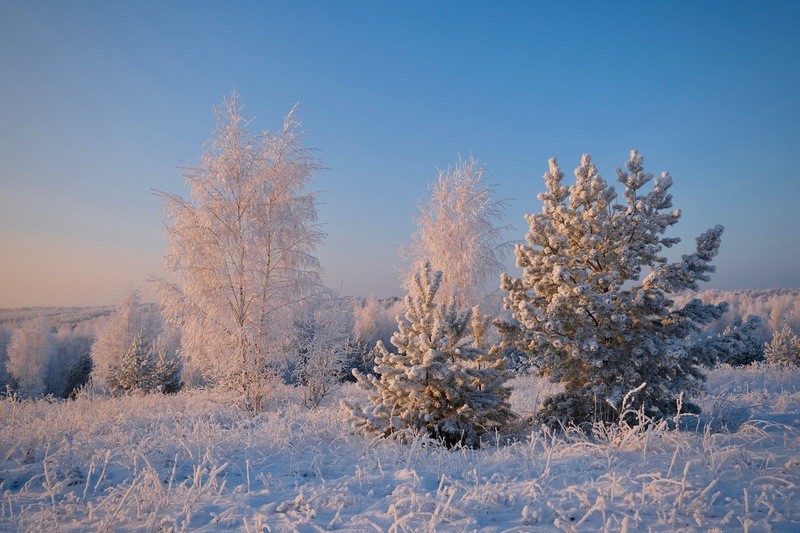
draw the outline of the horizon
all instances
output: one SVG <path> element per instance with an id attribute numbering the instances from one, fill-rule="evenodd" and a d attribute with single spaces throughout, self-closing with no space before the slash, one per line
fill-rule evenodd
<path id="1" fill-rule="evenodd" d="M 793 204 L 800 190 L 793 150 L 800 146 L 799 64 L 793 57 L 800 44 L 800 6 L 792 2 L 625 5 L 509 3 L 499 7 L 478 3 L 404 4 L 404 9 L 389 4 L 304 2 L 284 5 L 192 3 L 142 4 L 11 2 L 0 7 L 0 96 L 7 103 L 0 108 L 0 248 L 0 307 L 96 307 L 116 304 L 131 283 L 151 302 L 146 279 L 163 275 L 163 217 L 153 189 L 188 196 L 179 168 L 196 164 L 215 124 L 211 109 L 234 89 L 241 94 L 254 130 L 276 129 L 295 103 L 308 136 L 305 146 L 315 149 L 328 170 L 316 174 L 320 220 L 328 236 L 318 252 L 326 284 L 349 296 L 400 296 L 397 247 L 411 239 L 418 200 L 438 171 L 472 154 L 485 166 L 497 198 L 507 198 L 508 240 L 523 240 L 527 227 L 522 215 L 539 212 L 548 157 L 557 157 L 569 185 L 581 154 L 589 152 L 606 182 L 615 183 L 614 169 L 623 166 L 631 149 L 639 149 L 651 174 L 671 173 L 675 206 L 684 216 L 668 234 L 683 240 L 670 257 L 691 251 L 696 236 L 716 224 L 726 226 L 716 272 L 701 290 L 792 289 L 800 287 L 800 213 Z M 507 272 L 519 274 L 511 259 Z"/>

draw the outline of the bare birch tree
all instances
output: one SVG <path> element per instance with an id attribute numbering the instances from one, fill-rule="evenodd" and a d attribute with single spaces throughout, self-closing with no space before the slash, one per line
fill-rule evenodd
<path id="1" fill-rule="evenodd" d="M 324 236 L 318 224 L 315 194 L 306 190 L 315 172 L 322 168 L 312 151 L 303 146 L 303 133 L 293 111 L 286 116 L 282 129 L 276 133 L 251 134 L 235 92 L 216 110 L 216 133 L 205 150 L 199 166 L 186 169 L 183 174 L 191 193 L 189 200 L 173 194 L 161 193 L 167 217 L 167 251 L 164 264 L 177 281 L 160 280 L 158 286 L 167 319 L 181 326 L 181 347 L 187 365 L 200 371 L 206 383 L 230 386 L 241 392 L 247 405 L 259 409 L 265 384 L 275 375 L 282 347 L 290 336 L 293 309 L 321 286 L 319 264 L 313 252 Z"/>

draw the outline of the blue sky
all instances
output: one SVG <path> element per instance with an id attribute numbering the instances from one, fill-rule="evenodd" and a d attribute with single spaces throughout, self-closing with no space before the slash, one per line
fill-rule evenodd
<path id="1" fill-rule="evenodd" d="M 523 214 L 540 210 L 537 198 L 549 157 L 556 156 L 568 173 L 588 151 L 609 181 L 633 147 L 643 153 L 648 171 L 673 174 L 675 204 L 685 215 L 673 232 L 689 247 L 703 230 L 718 223 L 726 227 L 718 269 L 708 288 L 800 287 L 800 168 L 796 162 L 800 140 L 800 5 L 796 2 L 402 2 L 28 2 L 4 0 L 0 12 L 0 306 L 105 304 L 117 302 L 129 281 L 144 288 L 149 275 L 160 275 L 164 243 L 162 219 L 152 188 L 185 194 L 179 168 L 196 162 L 213 126 L 211 109 L 236 87 L 259 129 L 275 129 L 296 102 L 312 146 L 329 169 L 319 175 L 320 217 L 329 236 L 320 252 L 328 284 L 352 295 L 398 294 L 397 246 L 410 238 L 417 201 L 436 171 L 471 153 L 486 165 L 499 197 L 507 198 L 511 240 L 524 237 Z"/>

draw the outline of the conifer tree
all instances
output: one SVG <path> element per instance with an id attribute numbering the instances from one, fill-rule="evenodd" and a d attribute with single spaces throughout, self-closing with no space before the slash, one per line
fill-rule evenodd
<path id="1" fill-rule="evenodd" d="M 763 327 L 763 322 L 759 317 L 749 316 L 747 320 L 737 327 L 727 327 L 722 334 L 707 341 L 711 345 L 718 343 L 722 345 L 716 348 L 722 351 L 717 357 L 718 361 L 733 366 L 743 366 L 764 360 L 764 345 L 760 333 Z"/>
<path id="2" fill-rule="evenodd" d="M 767 361 L 774 364 L 789 364 L 800 365 L 800 339 L 794 334 L 789 326 L 784 324 L 781 330 L 774 332 L 772 340 L 764 345 L 764 354 Z"/>
<path id="3" fill-rule="evenodd" d="M 508 400 L 510 392 L 504 383 L 509 376 L 498 350 L 487 352 L 480 344 L 488 323 L 485 318 L 473 315 L 473 311 L 460 312 L 453 304 L 434 303 L 443 275 L 426 264 L 417 275 L 406 299 L 405 319 L 398 318 L 398 330 L 391 338 L 397 352 L 391 352 L 378 342 L 375 371 L 380 377 L 370 374 L 365 376 L 354 370 L 358 382 L 370 392 L 370 405 L 365 407 L 349 406 L 357 426 L 368 432 L 376 432 L 385 436 L 408 431 L 419 431 L 452 446 L 458 443 L 470 446 L 479 445 L 481 435 L 500 428 L 512 418 Z"/>
<path id="4" fill-rule="evenodd" d="M 107 317 L 98 329 L 96 338 L 91 348 L 92 366 L 92 382 L 101 388 L 105 388 L 108 384 L 112 367 L 119 366 L 123 357 L 128 351 L 134 339 L 139 332 L 143 332 L 148 339 L 154 339 L 157 335 L 160 328 L 155 313 L 141 302 L 141 292 L 132 286 L 127 289 L 123 298 L 111 315 Z"/>
<path id="5" fill-rule="evenodd" d="M 543 420 L 580 423 L 596 420 L 618 420 L 625 395 L 641 386 L 628 405 L 634 409 L 642 405 L 650 416 L 665 417 L 675 414 L 681 393 L 699 394 L 705 377 L 699 367 L 713 365 L 717 352 L 693 341 L 705 325 L 720 317 L 727 309 L 727 304 L 711 305 L 694 298 L 682 306 L 674 306 L 671 296 L 682 291 L 697 291 L 699 282 L 707 281 L 716 268 L 710 264 L 718 252 L 723 228 L 717 225 L 696 239 L 696 251 L 671 264 L 661 252 L 679 242 L 678 238 L 664 236 L 667 229 L 679 222 L 681 212 L 672 208 L 671 177 L 666 172 L 656 179 L 644 170 L 642 157 L 633 150 L 625 171 L 617 169 L 617 178 L 624 188 L 622 198 L 600 177 L 588 154 L 575 171 L 576 181 L 571 187 L 561 183 L 564 175 L 553 158 L 545 175 L 546 191 L 538 195 L 543 204 L 541 213 L 526 216 L 529 226 L 525 244 L 517 244 L 515 254 L 523 275 L 518 279 L 503 274 L 501 285 L 506 292 L 505 306 L 514 319 L 498 324 L 509 342 L 530 354 L 539 373 L 565 385 L 564 392 L 546 400 L 541 416 Z M 696 405 L 683 400 L 683 411 L 699 411 Z M 652 181 L 652 189 L 645 191 L 644 186 Z"/>
<path id="6" fill-rule="evenodd" d="M 174 358 L 168 357 L 165 351 L 161 350 L 158 354 L 156 368 L 157 384 L 157 391 L 167 394 L 173 394 L 179 392 L 183 387 L 183 382 L 181 378 L 181 366 L 178 359 Z"/>
<path id="7" fill-rule="evenodd" d="M 115 393 L 137 391 L 151 392 L 156 386 L 156 361 L 149 342 L 144 332 L 140 331 L 134 338 L 128 350 L 123 357 L 119 365 L 111 368 L 109 380 L 109 389 Z"/>
<path id="8" fill-rule="evenodd" d="M 156 354 L 144 331 L 140 331 L 134 338 L 128 350 L 118 366 L 111 367 L 109 381 L 109 390 L 114 393 L 135 392 L 142 392 L 146 393 L 155 392 L 174 393 L 180 389 L 180 370 L 176 361 L 167 358 L 164 352 Z"/>

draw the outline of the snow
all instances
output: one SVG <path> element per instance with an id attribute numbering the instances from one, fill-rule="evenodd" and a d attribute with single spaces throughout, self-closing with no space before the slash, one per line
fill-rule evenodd
<path id="1" fill-rule="evenodd" d="M 797 504 L 800 481 L 800 397 L 798 369 L 761 364 L 743 368 L 723 367 L 709 372 L 709 393 L 699 400 L 705 415 L 684 419 L 680 430 L 663 425 L 631 428 L 610 425 L 591 438 L 577 431 L 555 434 L 541 428 L 511 444 L 496 443 L 477 450 L 443 448 L 424 438 L 407 443 L 364 436 L 349 429 L 339 401 L 364 402 L 364 392 L 348 384 L 314 411 L 302 407 L 302 391 L 289 387 L 275 389 L 268 409 L 256 415 L 237 409 L 213 391 L 189 390 L 173 396 L 80 397 L 73 402 L 0 400 L 0 530 L 93 530 L 308 531 L 331 530 L 364 531 L 527 531 L 533 528 L 570 531 L 604 530 L 700 531 L 736 529 L 791 531 L 800 529 L 800 509 Z M 513 409 L 530 416 L 556 387 L 533 376 L 514 379 Z"/>

